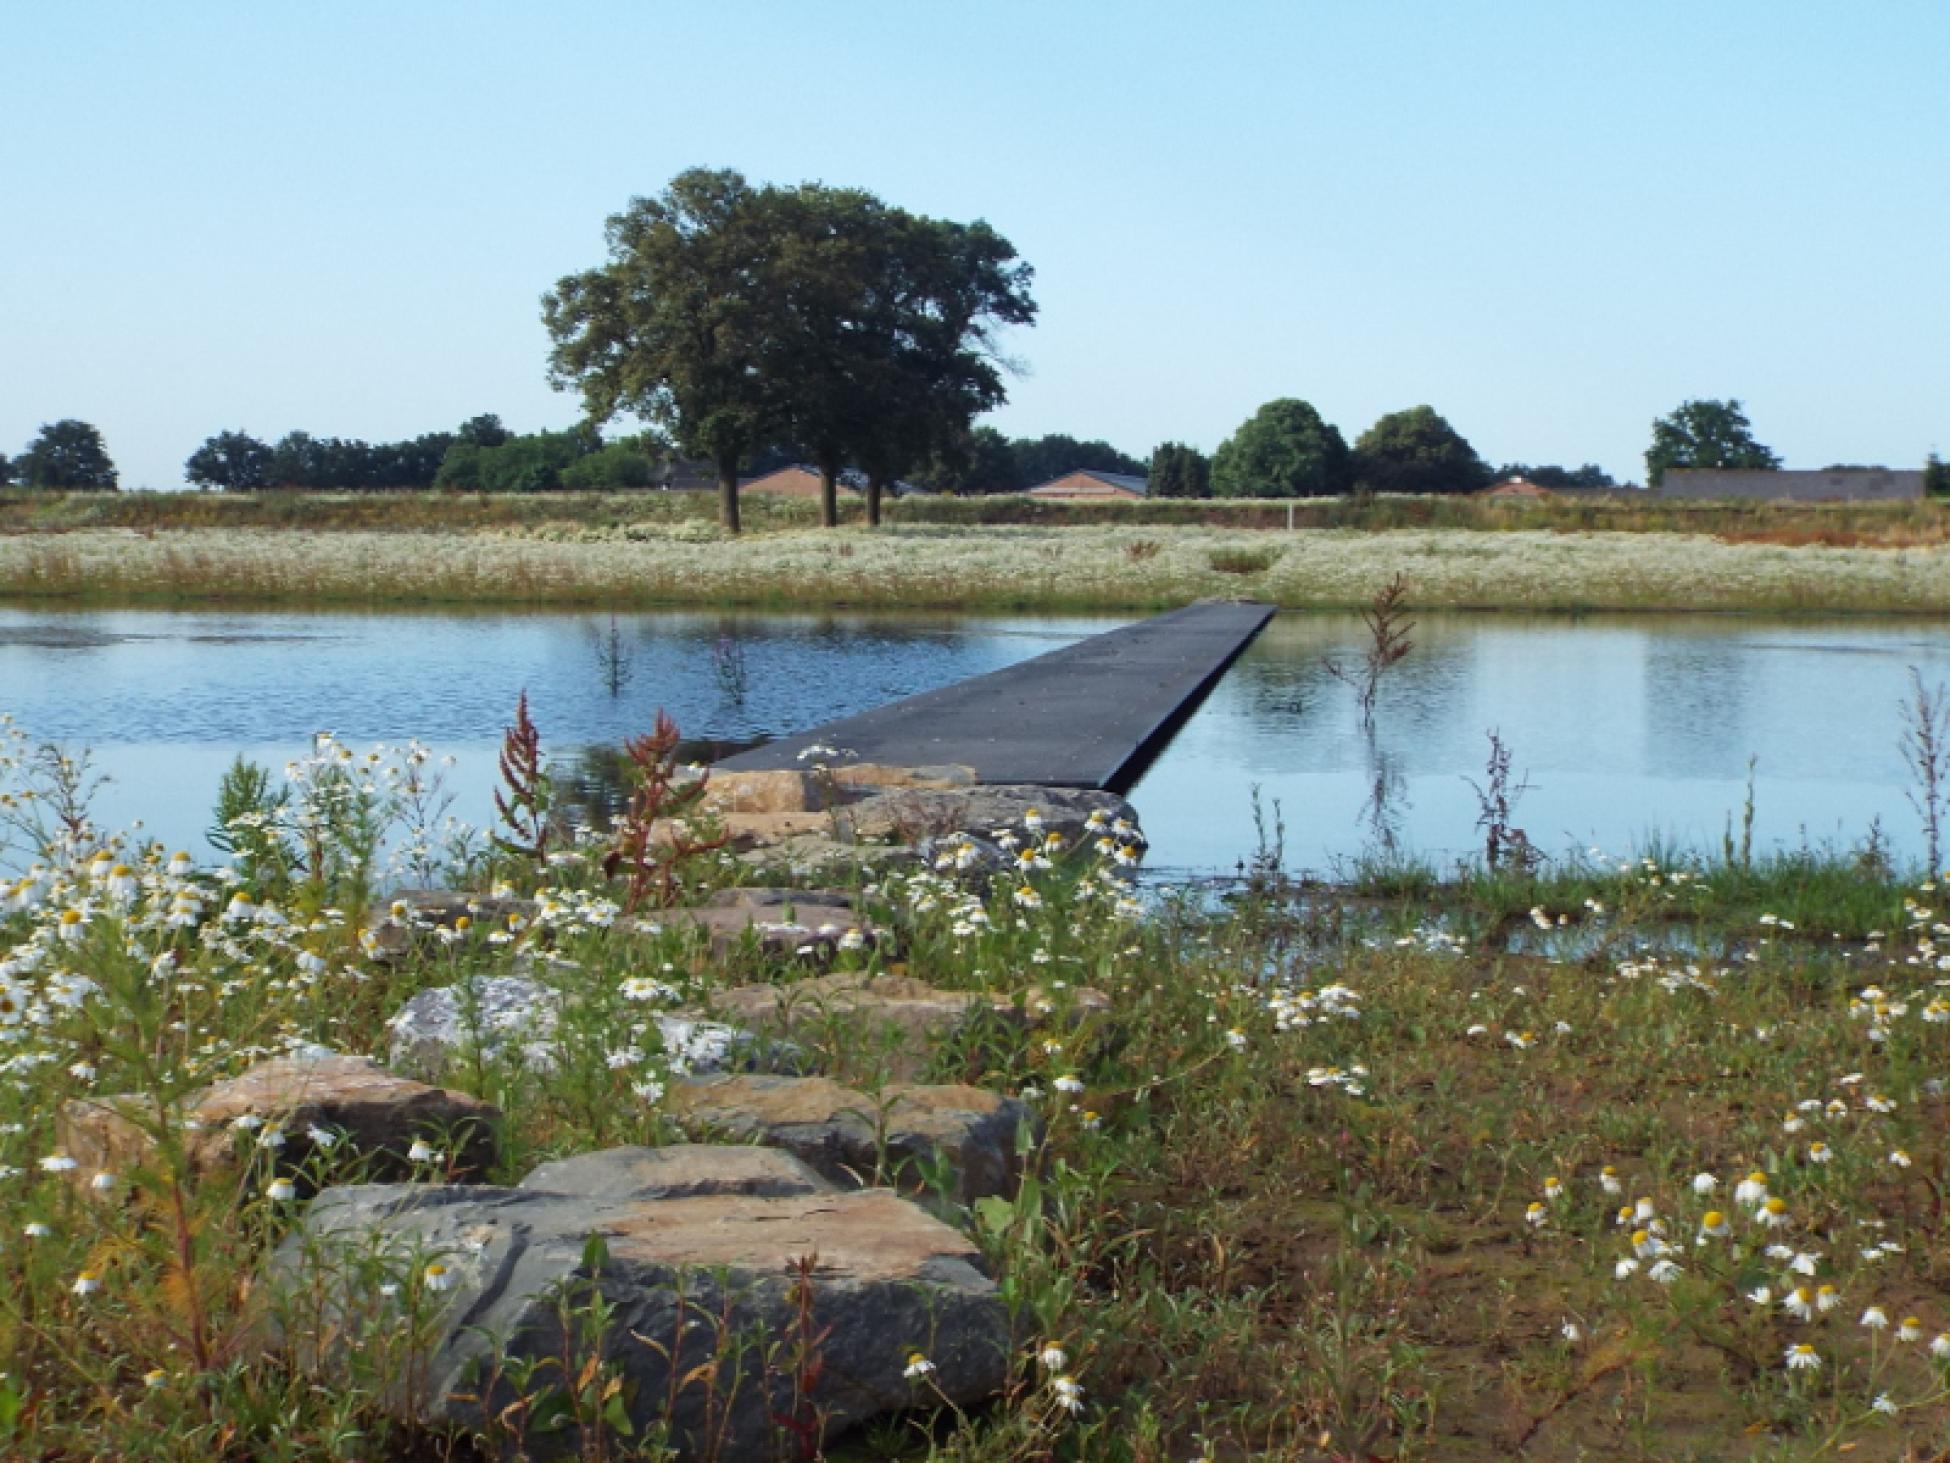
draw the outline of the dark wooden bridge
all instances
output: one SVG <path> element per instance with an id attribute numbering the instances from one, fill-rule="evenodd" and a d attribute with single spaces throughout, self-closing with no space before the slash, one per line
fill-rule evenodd
<path id="1" fill-rule="evenodd" d="M 1269 605 L 1207 601 L 1099 635 L 1024 662 L 767 744 L 719 763 L 726 770 L 771 770 L 809 765 L 799 754 L 815 745 L 851 753 L 847 761 L 907 766 L 970 765 L 981 782 L 1126 790 L 1275 612 Z"/>

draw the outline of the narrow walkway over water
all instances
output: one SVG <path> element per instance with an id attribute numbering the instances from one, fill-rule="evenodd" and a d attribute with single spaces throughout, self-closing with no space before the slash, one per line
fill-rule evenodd
<path id="1" fill-rule="evenodd" d="M 911 766 L 958 764 L 972 766 L 981 782 L 1124 790 L 1275 612 L 1267 605 L 1211 601 L 1197 604 L 1057 650 L 1011 667 L 819 727 L 732 757 L 717 765 L 728 770 L 771 770 L 805 765 L 798 755 L 812 745 L 841 749 L 859 762 Z"/>

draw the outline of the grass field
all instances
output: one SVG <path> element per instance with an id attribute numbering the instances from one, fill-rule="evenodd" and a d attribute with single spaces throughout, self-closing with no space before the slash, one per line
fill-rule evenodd
<path id="1" fill-rule="evenodd" d="M 1935 614 L 1950 612 L 1950 546 L 1883 548 L 1734 542 L 1695 533 L 1435 529 L 1274 531 L 1191 527 L 1062 527 L 902 525 L 876 530 L 782 528 L 723 540 L 704 522 L 595 525 L 550 522 L 460 531 L 286 528 L 79 529 L 0 536 L 0 598 L 133 603 L 512 604 L 636 607 L 699 605 L 1010 609 L 1158 609 L 1209 596 L 1249 597 L 1295 608 L 1346 608 L 1363 604 L 1398 571 L 1419 608 L 1681 610 Z"/>
<path id="2" fill-rule="evenodd" d="M 980 897 L 921 872 L 866 887 L 874 917 L 902 931 L 904 972 L 948 988 L 1105 992 L 1110 1010 L 1062 1043 L 1006 1025 L 969 1029 L 926 1056 L 931 1075 L 1036 1095 L 1048 1126 L 1032 1157 L 1040 1180 L 1011 1204 L 958 1212 L 1008 1294 L 1022 1361 L 1005 1400 L 971 1417 L 917 1415 L 875 1428 L 834 1456 L 865 1459 L 1644 1459 L 1926 1459 L 1950 1446 L 1950 1248 L 1944 1230 L 1950 945 L 1943 886 L 1863 859 L 1590 862 L 1529 873 L 1377 871 L 1357 889 L 1292 890 L 1268 857 L 1235 903 L 1166 897 L 1139 908 L 1084 853 Z M 174 1150 L 88 1194 L 56 1162 L 51 1114 L 67 1098 L 136 1090 L 163 1102 L 294 1042 L 383 1050 L 383 1019 L 415 990 L 540 956 L 592 1024 L 554 1075 L 485 1060 L 466 1083 L 509 1113 L 505 1180 L 544 1156 L 673 1136 L 660 1106 L 669 1060 L 653 1048 L 611 1061 L 629 979 L 653 968 L 686 999 L 753 976 L 789 982 L 793 970 L 616 932 L 593 861 L 462 860 L 414 878 L 547 889 L 556 913 L 516 933 L 477 930 L 382 967 L 363 953 L 376 828 L 412 820 L 386 776 L 338 787 L 313 768 L 240 866 L 253 902 L 239 913 L 229 880 L 127 841 L 95 860 L 99 838 L 42 849 L 43 872 L 1 892 L 0 1174 L 0 1446 L 10 1458 L 475 1459 L 520 1446 L 519 1419 L 486 1439 L 403 1428 L 382 1411 L 383 1365 L 317 1386 L 251 1344 L 259 1262 L 303 1204 L 246 1180 L 198 1177 Z M 820 1066 L 871 1093 L 887 1080 L 889 1051 L 836 1023 L 801 1037 Z M 1058 1406 L 1037 1355 L 1062 1349 L 1081 1409 Z M 41 776 L 23 745 L 7 770 L 14 796 Z M 690 874 L 707 886 L 734 872 L 705 859 Z M 600 1456 L 659 1456 L 640 1436 Z"/>

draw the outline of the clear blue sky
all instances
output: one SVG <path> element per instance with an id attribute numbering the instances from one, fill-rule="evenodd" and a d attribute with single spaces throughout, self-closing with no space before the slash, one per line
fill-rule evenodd
<path id="1" fill-rule="evenodd" d="M 689 165 L 736 166 L 756 180 L 858 184 L 919 212 L 992 221 L 1036 268 L 1041 323 L 1010 341 L 1029 368 L 995 422 L 1009 433 L 1102 436 L 1140 456 L 1164 438 L 1212 448 L 1266 398 L 1309 398 L 1352 439 L 1383 411 L 1430 402 L 1493 460 L 1595 462 L 1636 479 L 1652 419 L 1688 396 L 1736 396 L 1790 467 L 1854 460 L 1909 466 L 1950 445 L 1950 82 L 1950 6 L 1918 0 L 1852 4 L 1763 0 L 1285 3 L 646 3 L 32 3 L 15 0 L 5 19 L 6 105 L 0 128 L 0 450 L 16 451 L 44 421 L 74 415 L 100 425 L 129 485 L 176 485 L 186 455 L 221 428 L 392 439 L 495 411 L 520 429 L 567 424 L 575 404 L 546 386 L 537 296 L 560 275 L 600 261 L 603 218 Z"/>

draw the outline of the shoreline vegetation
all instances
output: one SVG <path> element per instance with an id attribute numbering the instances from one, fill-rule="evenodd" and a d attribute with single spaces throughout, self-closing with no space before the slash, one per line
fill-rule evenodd
<path id="1" fill-rule="evenodd" d="M 1110 509 L 1006 499 L 922 499 L 892 505 L 887 526 L 818 530 L 816 502 L 752 499 L 744 538 L 722 535 L 705 494 L 458 496 L 439 494 L 12 494 L 0 495 L 0 598 L 112 603 L 509 604 L 626 607 L 681 606 L 1156 610 L 1211 596 L 1250 597 L 1294 609 L 1357 609 L 1395 572 L 1407 576 L 1418 609 L 1576 611 L 1655 610 L 1950 614 L 1950 504 L 1809 505 L 1378 497 L 1300 500 L 1287 502 L 1155 502 Z"/>
<path id="2" fill-rule="evenodd" d="M 1065 841 L 1031 808 L 1006 833 L 1032 856 L 991 879 L 962 876 L 960 858 L 859 868 L 839 895 L 875 938 L 834 943 L 824 977 L 792 946 L 700 941 L 674 917 L 781 874 L 738 862 L 713 839 L 661 845 L 625 836 L 667 802 L 673 739 L 630 753 L 645 779 L 611 832 L 561 827 L 525 703 L 508 740 L 506 821 L 494 843 L 441 820 L 439 766 L 418 744 L 359 755 L 326 739 L 277 779 L 239 763 L 218 799 L 235 857 L 216 868 L 87 824 L 87 763 L 48 756 L 0 720 L 0 826 L 34 872 L 0 891 L 0 1058 L 0 1227 L 12 1283 L 0 1291 L 0 1446 L 15 1457 L 669 1458 L 676 1419 L 728 1415 L 736 1385 L 773 1395 L 771 1447 L 686 1446 L 681 1457 L 813 1456 L 827 1422 L 826 1354 L 851 1344 L 813 1300 L 785 1331 L 705 1329 L 697 1368 L 651 1389 L 666 1331 L 638 1332 L 627 1241 L 582 1252 L 605 1286 L 565 1282 L 538 1362 L 527 1333 L 486 1333 L 459 1410 L 434 1391 L 426 1353 L 487 1289 L 489 1242 L 319 1244 L 310 1215 L 377 1197 L 530 1203 L 508 1185 L 548 1164 L 697 1141 L 688 1055 L 659 1019 L 766 991 L 800 1058 L 891 1123 L 907 1081 L 975 1086 L 1024 1108 L 1012 1171 L 972 1201 L 937 1157 L 912 1158 L 883 1132 L 863 1181 L 923 1197 L 990 1277 L 1004 1363 L 978 1406 L 953 1400 L 968 1348 L 898 1316 L 852 1353 L 888 1376 L 884 1414 L 822 1456 L 998 1463 L 1063 1458 L 1665 1458 L 1934 1456 L 1950 1427 L 1950 1300 L 1940 1240 L 1950 1134 L 1942 1119 L 1950 936 L 1939 882 L 1866 846 L 1846 855 L 1596 857 L 1371 867 L 1346 889 L 1297 888 L 1285 873 L 1277 813 L 1232 899 L 1136 894 L 1082 826 Z M 453 1101 L 493 1105 L 492 1149 L 458 1127 L 366 1134 L 271 1107 L 199 1128 L 202 1096 L 283 1051 L 387 1055 L 404 1002 L 529 972 L 559 998 L 542 1057 L 470 1006 L 449 1070 Z M 971 1002 L 946 1024 L 900 1027 L 806 991 L 880 979 Z M 77 1113 L 135 1113 L 116 1153 L 71 1151 Z M 631 923 L 634 894 L 662 886 L 654 923 Z M 357 1190 L 386 1164 L 417 1189 Z M 401 879 L 440 893 L 386 902 Z"/>

